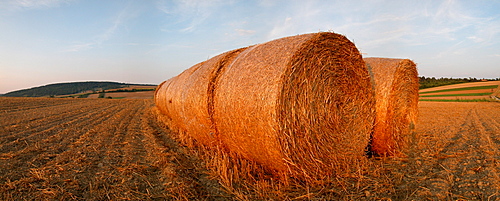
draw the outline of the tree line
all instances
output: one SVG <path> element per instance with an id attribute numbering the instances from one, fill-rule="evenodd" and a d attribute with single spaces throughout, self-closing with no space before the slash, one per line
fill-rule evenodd
<path id="1" fill-rule="evenodd" d="M 470 77 L 468 78 L 446 78 L 440 77 L 442 78 L 429 77 L 421 76 L 420 78 L 419 76 L 420 89 L 435 87 L 447 85 L 463 83 L 472 82 L 487 81 L 491 81 L 500 80 L 500 78 L 490 79 L 479 79 Z"/>

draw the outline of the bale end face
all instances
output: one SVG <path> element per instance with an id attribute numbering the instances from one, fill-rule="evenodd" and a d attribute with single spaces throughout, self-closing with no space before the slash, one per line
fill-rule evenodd
<path id="1" fill-rule="evenodd" d="M 372 75 L 372 81 L 374 85 L 376 105 L 376 118 L 370 148 L 373 153 L 378 156 L 384 156 L 401 155 L 407 146 L 410 134 L 415 126 L 418 113 L 418 93 L 419 85 L 418 74 L 415 63 L 410 60 L 406 59 L 372 58 L 364 58 Z"/>

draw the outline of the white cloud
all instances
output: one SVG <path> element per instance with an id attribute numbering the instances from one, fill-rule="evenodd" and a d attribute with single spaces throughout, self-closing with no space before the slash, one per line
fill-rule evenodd
<path id="1" fill-rule="evenodd" d="M 71 2 L 75 0 L 3 0 L 0 4 L 0 9 L 5 10 L 13 11 L 23 9 L 37 9 L 44 8 L 57 7 L 63 4 L 66 4 Z"/>
<path id="2" fill-rule="evenodd" d="M 236 29 L 234 30 L 239 34 L 237 35 L 243 36 L 248 35 L 252 35 L 256 33 L 256 31 L 254 30 Z"/>
<path id="3" fill-rule="evenodd" d="M 93 48 L 94 45 L 95 47 L 95 43 L 93 42 L 89 43 L 85 43 L 77 44 L 71 46 L 65 50 L 63 51 L 66 52 L 76 52 L 89 49 Z"/>
<path id="4" fill-rule="evenodd" d="M 282 37 L 286 35 L 293 34 L 294 30 L 294 24 L 292 20 L 292 17 L 287 17 L 283 20 L 281 20 L 273 27 L 268 36 L 268 39 L 274 39 L 278 37 Z"/>
<path id="5" fill-rule="evenodd" d="M 100 34 L 94 37 L 92 41 L 89 42 L 79 43 L 75 45 L 71 45 L 67 50 L 64 51 L 69 52 L 74 52 L 91 49 L 101 45 L 103 43 L 109 40 L 114 36 L 121 26 L 129 20 L 137 16 L 137 13 L 133 12 L 130 11 L 131 4 L 131 0 L 116 16 L 111 20 L 110 26 Z"/>
<path id="6" fill-rule="evenodd" d="M 178 25 L 180 24 L 185 26 L 176 30 L 182 32 L 192 32 L 194 31 L 209 18 L 210 18 L 218 7 L 225 4 L 232 3 L 227 1 L 217 0 L 176 0 L 172 1 L 168 0 L 156 0 L 156 8 L 169 16 L 167 17 L 175 18 L 175 22 L 170 23 Z"/>
<path id="7" fill-rule="evenodd" d="M 482 43 L 480 42 L 486 41 L 482 38 L 480 38 L 476 36 L 469 36 L 471 37 L 466 37 L 469 39 L 477 43 Z"/>

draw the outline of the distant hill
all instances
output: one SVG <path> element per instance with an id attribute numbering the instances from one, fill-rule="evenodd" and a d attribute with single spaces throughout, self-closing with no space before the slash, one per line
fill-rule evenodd
<path id="1" fill-rule="evenodd" d="M 115 89 L 127 87 L 138 86 L 155 86 L 157 85 L 141 84 L 133 84 L 114 82 L 98 82 L 91 81 L 87 82 L 80 82 L 60 83 L 52 84 L 15 91 L 4 94 L 1 96 L 8 97 L 34 97 L 55 96 L 82 93 L 90 91 L 94 91 L 96 92 L 104 90 Z"/>

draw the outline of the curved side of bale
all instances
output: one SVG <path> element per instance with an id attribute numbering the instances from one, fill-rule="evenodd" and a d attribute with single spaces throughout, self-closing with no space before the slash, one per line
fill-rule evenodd
<path id="1" fill-rule="evenodd" d="M 224 54 L 221 59 L 219 59 L 210 72 L 210 79 L 208 80 L 207 93 L 207 110 L 211 124 L 211 128 L 215 133 L 218 137 L 219 133 L 214 121 L 214 112 L 215 108 L 214 107 L 215 91 L 221 75 L 225 72 L 227 66 L 229 66 L 238 56 L 238 55 L 249 47 L 244 47 L 246 48 L 242 48 L 230 51 Z"/>
<path id="2" fill-rule="evenodd" d="M 276 169 L 284 172 L 287 168 L 283 161 L 284 156 L 277 138 L 279 127 L 277 120 L 277 102 L 281 87 L 281 80 L 287 67 L 287 63 L 301 45 L 314 35 L 310 34 L 284 38 L 253 46 L 242 52 L 220 77 L 215 93 L 214 102 L 214 122 L 218 130 L 223 144 L 230 151 L 246 158 L 257 162 L 270 169 Z"/>
<path id="3" fill-rule="evenodd" d="M 410 60 L 406 59 L 372 58 L 365 58 L 368 67 L 373 76 L 373 80 L 375 88 L 376 110 L 376 118 L 374 130 L 371 143 L 371 151 L 376 155 L 380 156 L 397 155 L 401 153 L 407 145 L 409 136 L 416 123 L 416 119 L 418 115 L 418 93 L 419 85 L 418 74 L 415 63 Z"/>
<path id="4" fill-rule="evenodd" d="M 164 111 L 172 116 L 175 126 L 186 132 L 187 136 L 205 145 L 210 146 L 218 142 L 216 131 L 212 122 L 211 107 L 213 100 L 213 89 L 218 76 L 223 72 L 225 66 L 235 58 L 244 48 L 223 53 L 203 62 L 198 64 L 185 71 L 173 80 L 165 92 L 166 100 L 158 104 L 160 108 L 165 107 Z"/>
<path id="5" fill-rule="evenodd" d="M 371 132 L 374 116 L 372 109 L 374 102 L 369 76 L 358 50 L 346 37 L 332 33 L 314 33 L 282 38 L 252 47 L 240 54 L 221 77 L 215 93 L 214 109 L 214 121 L 220 133 L 221 141 L 232 152 L 259 163 L 275 172 L 289 174 L 298 177 L 321 177 L 337 173 L 342 160 L 362 157 Z"/>
<path id="6" fill-rule="evenodd" d="M 281 132 L 279 139 L 287 159 L 287 163 L 294 171 L 299 172 L 308 177 L 316 178 L 327 177 L 331 175 L 349 171 L 352 165 L 365 156 L 366 147 L 369 142 L 375 116 L 374 105 L 374 92 L 370 82 L 370 77 L 364 62 L 356 46 L 344 36 L 336 34 L 323 33 L 316 35 L 310 40 L 303 44 L 290 61 L 286 72 L 283 78 L 284 82 L 278 104 L 280 128 Z"/>
<path id="7" fill-rule="evenodd" d="M 158 108 L 160 112 L 168 117 L 169 112 L 167 110 L 167 104 L 163 104 L 167 102 L 167 95 L 166 91 L 168 90 L 169 86 L 171 83 L 173 78 L 163 82 L 159 85 L 155 91 L 154 98 L 156 107 Z"/>
<path id="8" fill-rule="evenodd" d="M 184 107 L 185 103 L 188 98 L 186 93 L 184 91 L 184 87 L 187 83 L 187 81 L 192 74 L 203 64 L 203 62 L 197 64 L 190 68 L 184 71 L 175 77 L 171 78 L 169 85 L 162 85 L 158 90 L 156 104 L 157 108 L 171 120 L 167 125 L 172 129 L 181 133 L 186 132 L 186 127 L 184 123 L 190 119 L 186 114 Z"/>

